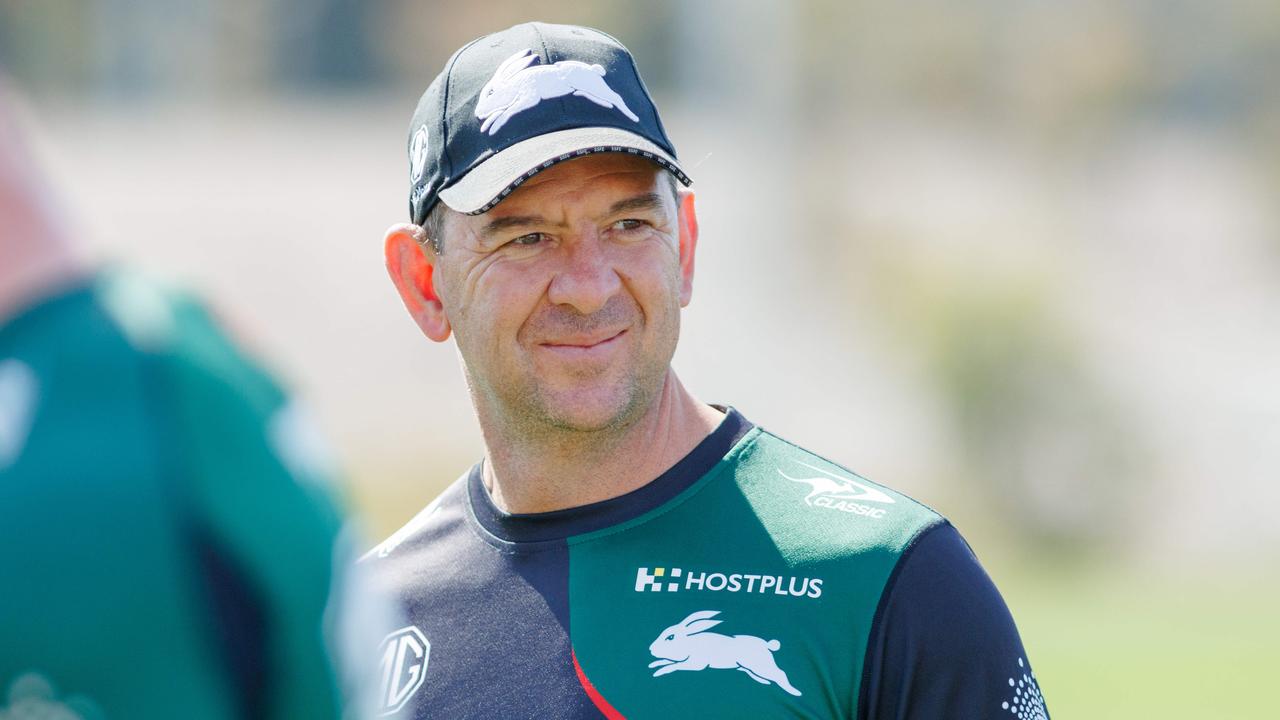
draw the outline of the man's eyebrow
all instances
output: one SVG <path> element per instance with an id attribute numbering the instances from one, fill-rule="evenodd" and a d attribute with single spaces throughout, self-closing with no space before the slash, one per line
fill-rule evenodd
<path id="1" fill-rule="evenodd" d="M 656 192 L 650 192 L 616 202 L 608 211 L 607 215 L 613 215 L 630 211 L 643 210 L 659 210 L 663 208 L 664 202 L 664 196 Z"/>
<path id="2" fill-rule="evenodd" d="M 481 236 L 487 238 L 511 229 L 531 226 L 544 222 L 542 216 L 532 215 L 524 215 L 520 216 L 509 216 L 494 219 L 485 225 L 481 230 Z"/>
<path id="3" fill-rule="evenodd" d="M 538 225 L 546 222 L 540 215 L 517 215 L 497 218 L 484 225 L 480 232 L 482 237 L 488 238 L 509 230 Z M 615 215 L 631 211 L 644 210 L 659 210 L 663 208 L 664 202 L 664 196 L 656 192 L 650 192 L 621 200 L 613 204 L 607 211 L 605 215 Z"/>

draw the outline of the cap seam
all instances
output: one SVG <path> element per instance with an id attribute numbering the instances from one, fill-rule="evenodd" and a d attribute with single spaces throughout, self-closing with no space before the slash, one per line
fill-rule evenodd
<path id="1" fill-rule="evenodd" d="M 453 176 L 454 167 L 448 140 L 448 133 L 449 101 L 453 79 L 452 72 L 461 55 L 471 47 L 491 35 L 487 35 L 475 39 L 465 45 L 454 54 L 445 71 L 445 84 L 441 111 L 440 125 L 441 129 L 440 138 L 441 146 L 446 163 L 448 171 L 441 183 L 441 187 L 434 192 L 436 202 L 439 202 L 439 189 L 442 189 Z"/>
<path id="2" fill-rule="evenodd" d="M 648 89 L 641 75 L 635 59 L 630 52 L 624 54 L 628 61 L 641 93 L 649 98 L 648 109 L 652 116 L 653 123 L 659 130 L 662 139 L 665 145 L 663 149 L 669 153 L 674 159 L 679 160 L 677 155 L 659 115 L 656 103 Z"/>

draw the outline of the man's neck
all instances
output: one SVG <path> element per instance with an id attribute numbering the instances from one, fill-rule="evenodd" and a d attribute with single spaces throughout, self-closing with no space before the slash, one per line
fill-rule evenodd
<path id="1" fill-rule="evenodd" d="M 724 413 L 699 401 L 687 392 L 670 368 L 663 386 L 649 410 L 637 421 L 615 435 L 594 438 L 588 443 L 570 436 L 558 438 L 510 438 L 490 427 L 483 428 L 488 449 L 484 466 L 484 483 L 496 505 L 507 512 L 523 514 L 553 511 L 603 501 L 642 487 L 678 462 L 715 429 Z"/>

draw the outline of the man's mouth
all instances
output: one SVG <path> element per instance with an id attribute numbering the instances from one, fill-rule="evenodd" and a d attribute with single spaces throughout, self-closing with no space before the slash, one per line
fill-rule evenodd
<path id="1" fill-rule="evenodd" d="M 559 338 L 539 344 L 548 349 L 567 352 L 588 351 L 599 349 L 605 349 L 613 345 L 629 331 L 625 329 L 614 333 L 589 336 Z"/>

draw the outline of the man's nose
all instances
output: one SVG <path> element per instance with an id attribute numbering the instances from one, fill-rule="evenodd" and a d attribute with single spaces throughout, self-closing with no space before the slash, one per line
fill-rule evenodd
<path id="1" fill-rule="evenodd" d="M 553 304 L 570 306 L 582 314 L 591 314 L 602 308 L 608 300 L 618 292 L 621 286 L 621 279 L 613 266 L 599 233 L 593 230 L 580 234 L 562 247 L 562 264 L 552 281 L 548 293 L 548 298 Z"/>

